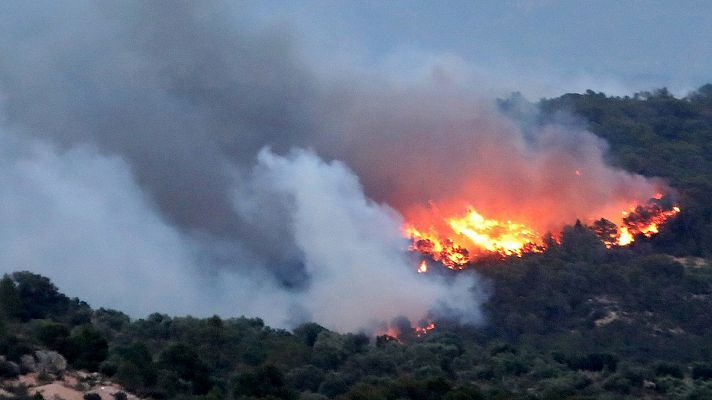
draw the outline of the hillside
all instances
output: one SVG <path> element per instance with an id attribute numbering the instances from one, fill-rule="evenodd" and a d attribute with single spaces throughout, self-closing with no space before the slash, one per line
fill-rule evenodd
<path id="1" fill-rule="evenodd" d="M 4 391 L 0 398 L 14 398 L 12 383 L 24 356 L 41 349 L 59 351 L 74 370 L 98 372 L 140 397 L 194 399 L 520 399 L 712 399 L 712 267 L 709 262 L 712 246 L 712 86 L 707 85 L 681 100 L 662 90 L 622 98 L 591 92 L 541 100 L 541 124 L 565 110 L 610 144 L 609 156 L 613 164 L 647 176 L 663 176 L 676 191 L 683 212 L 651 239 L 640 238 L 630 247 L 607 249 L 589 229 L 573 220 L 561 235 L 561 243 L 552 243 L 544 253 L 480 262 L 463 271 L 435 271 L 444 274 L 478 272 L 491 290 L 485 306 L 485 321 L 477 327 L 446 320 L 436 320 L 437 328 L 419 336 L 411 327 L 411 321 L 401 321 L 398 337 L 332 332 L 315 323 L 305 323 L 290 331 L 271 328 L 258 319 L 210 317 L 205 319 L 154 314 L 134 321 L 118 310 L 94 309 L 80 300 L 61 293 L 48 279 L 30 272 L 15 272 L 0 280 L 0 353 L 7 359 L 0 363 Z M 501 101 L 502 108 L 512 110 L 518 98 Z"/>

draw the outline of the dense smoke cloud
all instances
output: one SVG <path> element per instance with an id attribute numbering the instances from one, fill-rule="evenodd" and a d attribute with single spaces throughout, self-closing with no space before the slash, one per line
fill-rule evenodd
<path id="1" fill-rule="evenodd" d="M 207 276 L 199 273 L 199 249 L 197 244 L 163 221 L 156 213 L 152 204 L 132 178 L 128 165 L 117 157 L 105 157 L 81 147 L 64 152 L 56 151 L 53 146 L 1 131 L 0 136 L 0 222 L 0 262 L 3 272 L 25 269 L 51 277 L 62 289 L 73 295 L 78 295 L 98 305 L 119 307 L 135 316 L 142 316 L 151 311 L 182 313 L 189 312 L 209 315 L 213 313 L 234 314 L 238 304 L 251 314 L 262 315 L 279 323 L 280 316 L 272 312 L 273 307 L 285 310 L 280 293 L 261 269 L 243 272 L 243 280 L 227 274 Z M 269 304 L 255 295 L 264 292 L 271 294 Z"/>
<path id="2" fill-rule="evenodd" d="M 340 162 L 324 163 L 312 153 L 299 150 L 283 158 L 267 150 L 259 154 L 257 167 L 251 178 L 261 184 L 252 188 L 269 196 L 278 198 L 291 213 L 283 222 L 289 229 L 293 241 L 301 253 L 310 280 L 308 290 L 298 296 L 298 306 L 309 313 L 309 317 L 317 321 L 339 321 L 333 326 L 342 330 L 356 330 L 364 327 L 364 323 L 373 327 L 398 315 L 404 315 L 414 322 L 424 317 L 423 310 L 435 309 L 454 310 L 474 323 L 480 318 L 475 299 L 482 294 L 468 292 L 474 283 L 471 276 L 463 274 L 450 281 L 444 281 L 441 277 L 425 276 L 414 273 L 412 260 L 405 259 L 405 245 L 399 229 L 402 222 L 395 211 L 384 205 L 374 203 L 366 198 L 356 177 Z M 254 210 L 257 218 L 269 210 Z"/>
<path id="3" fill-rule="evenodd" d="M 5 2 L 0 5 L 0 96 L 5 130 L 2 136 L 5 184 L 0 194 L 4 209 L 0 231 L 3 270 L 30 269 L 47 274 L 66 289 L 97 304 L 129 309 L 136 316 L 155 310 L 178 313 L 258 315 L 281 327 L 312 318 L 333 328 L 354 329 L 400 315 L 416 318 L 437 307 L 454 309 L 475 322 L 482 291 L 464 276 L 454 281 L 422 280 L 402 257 L 406 246 L 399 234 L 400 215 L 413 213 L 432 199 L 455 209 L 463 199 L 496 216 L 525 219 L 543 229 L 553 229 L 578 217 L 605 216 L 622 201 L 643 200 L 656 188 L 649 180 L 610 168 L 603 162 L 604 144 L 588 132 L 553 126 L 535 129 L 531 137 L 479 95 L 476 83 L 448 58 L 402 80 L 379 70 L 356 69 L 323 75 L 325 60 L 304 57 L 287 26 L 255 24 L 244 4 L 232 7 L 219 2 L 155 2 L 92 2 L 43 3 Z"/>
<path id="4" fill-rule="evenodd" d="M 51 276 L 61 288 L 103 305 L 119 305 L 134 316 L 156 310 L 162 312 L 261 316 L 274 325 L 287 326 L 312 318 L 332 328 L 343 330 L 375 329 L 379 324 L 401 314 L 417 321 L 429 310 L 441 307 L 458 311 L 472 322 L 480 319 L 472 277 L 463 275 L 450 282 L 418 276 L 405 258 L 397 213 L 385 206 L 372 203 L 365 198 L 356 178 L 345 166 L 337 163 L 325 164 L 312 153 L 298 152 L 286 159 L 264 150 L 249 180 L 260 185 L 253 187 L 283 204 L 285 231 L 284 242 L 292 241 L 301 253 L 311 279 L 308 290 L 293 291 L 276 282 L 259 260 L 251 260 L 246 253 L 241 261 L 254 267 L 236 274 L 222 271 L 202 275 L 200 269 L 208 265 L 199 253 L 215 249 L 183 234 L 161 220 L 146 197 L 130 176 L 128 165 L 115 157 L 104 157 L 80 147 L 60 154 L 50 146 L 3 132 L 0 136 L 0 182 L 4 186 L 0 193 L 0 264 L 6 269 L 25 269 Z M 242 212 L 258 212 L 257 218 L 270 210 L 253 208 Z M 241 194 L 237 190 L 234 202 L 242 205 Z"/>
<path id="5" fill-rule="evenodd" d="M 368 194 L 393 206 L 408 217 L 414 217 L 435 203 L 444 216 L 456 215 L 471 206 L 491 217 L 522 222 L 543 232 L 559 232 L 563 225 L 579 218 L 587 222 L 602 217 L 614 219 L 632 205 L 643 203 L 657 192 L 666 191 L 664 183 L 612 167 L 605 162 L 607 145 L 602 139 L 585 130 L 570 117 L 542 123 L 534 105 L 513 101 L 515 120 L 498 109 L 494 101 L 477 96 L 475 88 L 448 79 L 447 70 L 437 65 L 426 80 L 415 84 L 399 85 L 384 81 L 359 86 L 359 91 L 351 96 L 348 110 L 329 121 L 333 134 L 323 151 L 346 161 L 362 178 Z"/>

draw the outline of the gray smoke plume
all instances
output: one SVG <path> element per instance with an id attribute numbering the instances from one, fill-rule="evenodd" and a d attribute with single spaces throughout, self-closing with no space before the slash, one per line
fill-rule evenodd
<path id="1" fill-rule="evenodd" d="M 470 273 L 453 280 L 423 279 L 403 256 L 408 243 L 400 236 L 401 215 L 435 200 L 454 207 L 462 199 L 497 216 L 526 220 L 543 205 L 558 212 L 538 218 L 544 230 L 592 213 L 604 217 L 622 201 L 646 199 L 656 188 L 654 182 L 607 167 L 603 160 L 605 145 L 588 132 L 554 127 L 539 129 L 533 140 L 479 95 L 477 84 L 463 79 L 448 59 L 404 80 L 382 71 L 355 68 L 324 74 L 329 59 L 313 59 L 301 53 L 298 40 L 286 25 L 256 23 L 246 3 L 198 2 L 31 2 L 9 1 L 0 3 L 0 83 L 2 166 L 0 257 L 3 271 L 29 269 L 47 274 L 64 289 L 97 305 L 124 308 L 138 316 L 153 311 L 184 313 L 262 316 L 273 325 L 286 326 L 310 318 L 333 328 L 347 330 L 365 328 L 402 314 L 416 320 L 434 308 L 453 309 L 470 321 L 478 321 L 483 292 Z M 584 171 L 585 180 L 573 175 L 574 170 Z"/>

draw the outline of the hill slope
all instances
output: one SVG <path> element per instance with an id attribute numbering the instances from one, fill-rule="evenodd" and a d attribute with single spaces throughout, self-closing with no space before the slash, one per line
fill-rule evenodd
<path id="1" fill-rule="evenodd" d="M 635 172 L 664 177 L 678 190 L 683 213 L 651 240 L 641 238 L 630 248 L 606 249 L 589 229 L 579 224 L 565 228 L 560 244 L 553 244 L 546 252 L 506 260 L 484 261 L 461 273 L 479 272 L 493 289 L 485 308 L 486 323 L 480 327 L 463 326 L 454 321 L 437 320 L 437 329 L 420 336 L 403 320 L 399 338 L 333 333 L 312 322 L 288 331 L 270 328 L 259 319 L 174 317 L 156 314 L 134 321 L 120 311 L 90 308 L 86 303 L 63 294 L 46 278 L 27 272 L 14 273 L 0 280 L 0 353 L 6 357 L 0 368 L 7 389 L 23 356 L 40 349 L 52 349 L 64 355 L 74 370 L 98 371 L 142 397 L 194 399 L 248 398 L 310 399 L 331 398 L 356 399 L 538 399 L 593 398 L 712 399 L 712 269 L 707 259 L 712 253 L 712 139 L 712 86 L 707 85 L 688 97 L 678 100 L 663 90 L 624 98 L 608 97 L 599 93 L 572 94 L 540 101 L 544 122 L 564 110 L 580 118 L 593 132 L 609 140 L 611 162 Z M 512 99 L 501 102 L 504 108 L 512 105 Z"/>

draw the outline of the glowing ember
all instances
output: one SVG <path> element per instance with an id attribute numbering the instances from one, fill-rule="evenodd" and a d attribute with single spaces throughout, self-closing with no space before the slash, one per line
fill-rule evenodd
<path id="1" fill-rule="evenodd" d="M 501 256 L 521 256 L 526 253 L 540 252 L 547 248 L 541 234 L 527 225 L 509 220 L 499 220 L 487 218 L 470 206 L 464 214 L 446 217 L 436 217 L 437 213 L 433 213 L 430 222 L 416 224 L 410 223 L 405 225 L 403 234 L 412 240 L 410 249 L 428 256 L 451 269 L 462 269 L 475 258 L 489 254 Z M 659 226 L 667 220 L 680 212 L 680 208 L 676 206 L 666 208 L 661 205 L 662 194 L 656 193 L 647 205 L 640 205 L 621 212 L 621 217 L 617 224 L 606 219 L 601 218 L 588 227 L 599 237 L 606 247 L 631 245 L 639 234 L 648 238 L 659 232 Z M 425 273 L 429 269 L 424 259 L 419 265 L 417 273 Z"/>
<path id="2" fill-rule="evenodd" d="M 436 328 L 436 326 L 434 322 L 429 322 L 428 324 L 422 327 L 415 327 L 415 333 L 417 337 L 421 337 L 428 334 L 428 333 Z"/>
<path id="3" fill-rule="evenodd" d="M 376 333 L 377 339 L 383 342 L 390 342 L 403 343 L 403 341 L 411 340 L 415 338 L 421 338 L 428 334 L 436 328 L 436 324 L 432 321 L 427 319 L 420 322 L 420 324 L 415 326 L 410 325 L 391 324 L 379 332 Z"/>
<path id="4" fill-rule="evenodd" d="M 417 270 L 418 273 L 423 273 L 427 272 L 428 269 L 426 260 L 422 260 Z"/>

